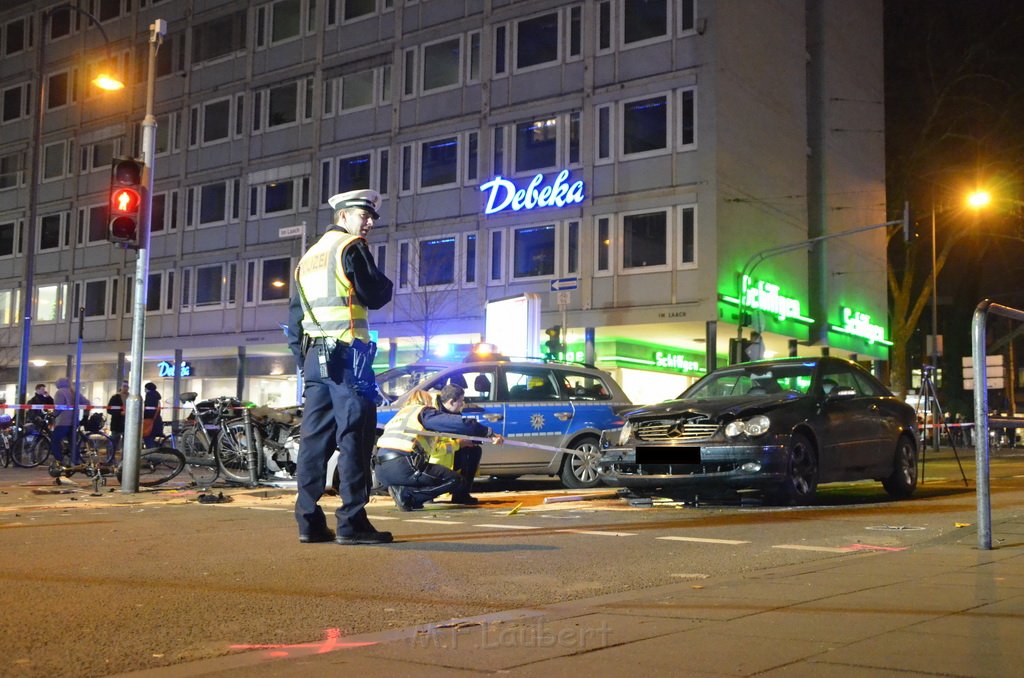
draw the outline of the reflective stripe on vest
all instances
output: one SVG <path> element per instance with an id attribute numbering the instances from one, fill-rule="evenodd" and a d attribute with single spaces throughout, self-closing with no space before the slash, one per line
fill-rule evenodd
<path id="1" fill-rule="evenodd" d="M 386 424 L 383 432 L 377 443 L 378 449 L 391 449 L 410 453 L 417 449 L 429 455 L 432 445 L 423 438 L 416 435 L 415 431 L 424 431 L 419 415 L 425 407 L 419 404 L 405 406 Z"/>
<path id="2" fill-rule="evenodd" d="M 356 338 L 366 342 L 370 340 L 368 325 L 368 310 L 359 301 L 354 292 L 354 288 L 344 271 L 342 263 L 346 249 L 362 238 L 337 229 L 329 231 L 306 252 L 296 269 L 296 281 L 305 297 L 303 305 L 303 332 L 310 337 L 330 337 L 350 343 Z"/>

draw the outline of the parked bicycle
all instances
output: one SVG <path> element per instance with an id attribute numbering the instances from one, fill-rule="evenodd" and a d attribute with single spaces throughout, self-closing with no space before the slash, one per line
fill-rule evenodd
<path id="1" fill-rule="evenodd" d="M 15 427 L 11 416 L 6 414 L 0 415 L 0 465 L 5 468 L 9 466 L 13 461 L 13 448 L 15 437 Z"/>
<path id="2" fill-rule="evenodd" d="M 209 488 L 221 475 L 230 482 L 241 483 L 249 482 L 248 463 L 240 461 L 245 439 L 244 431 L 237 431 L 235 426 L 229 423 L 238 418 L 241 401 L 225 396 L 196 402 L 198 394 L 194 392 L 181 393 L 180 400 L 189 412 L 179 431 L 170 437 L 174 447 L 183 453 L 191 476 L 197 485 Z"/>
<path id="3" fill-rule="evenodd" d="M 51 410 L 38 413 L 26 420 L 25 424 L 15 437 L 10 449 L 11 461 L 17 466 L 25 468 L 36 467 L 43 463 L 50 457 L 51 451 L 50 439 L 52 424 L 57 414 Z"/>

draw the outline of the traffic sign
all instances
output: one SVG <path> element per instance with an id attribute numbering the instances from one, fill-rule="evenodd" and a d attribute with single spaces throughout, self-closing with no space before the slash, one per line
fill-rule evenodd
<path id="1" fill-rule="evenodd" d="M 302 235 L 304 228 L 302 225 L 297 225 L 299 226 L 283 227 L 278 229 L 278 233 L 280 238 L 298 236 Z"/>
<path id="2" fill-rule="evenodd" d="M 1005 382 L 1003 377 L 991 378 L 991 377 L 987 379 L 987 386 L 988 390 L 1001 389 L 1005 387 Z M 975 382 L 973 378 L 964 378 L 964 390 L 974 390 L 974 386 Z"/>
<path id="3" fill-rule="evenodd" d="M 567 291 L 559 291 L 557 294 L 557 304 L 561 307 L 567 306 L 571 300 L 571 292 Z"/>
<path id="4" fill-rule="evenodd" d="M 578 278 L 573 277 L 571 278 L 563 278 L 551 280 L 550 285 L 550 291 L 555 292 L 573 290 L 578 289 Z"/>

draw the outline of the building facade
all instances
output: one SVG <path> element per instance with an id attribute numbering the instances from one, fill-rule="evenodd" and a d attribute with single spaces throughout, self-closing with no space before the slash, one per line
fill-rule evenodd
<path id="1" fill-rule="evenodd" d="M 568 358 L 587 356 L 614 373 L 636 402 L 669 398 L 712 365 L 728 362 L 730 341 L 759 330 L 767 355 L 838 353 L 872 361 L 887 358 L 885 228 L 838 235 L 885 221 L 882 2 L 828 3 L 811 0 L 582 0 L 275 0 L 82 0 L 80 6 L 102 24 L 110 48 L 87 16 L 40 1 L 8 3 L 0 13 L 0 331 L 11 348 L 1 358 L 0 387 L 14 401 L 28 239 L 35 254 L 30 384 L 67 375 L 82 330 L 82 383 L 95 400 L 112 392 L 129 351 L 135 255 L 106 239 L 106 204 L 112 158 L 139 155 L 150 23 L 163 18 L 169 27 L 156 59 L 157 132 L 144 375 L 167 394 L 176 371 L 179 388 L 210 396 L 236 392 L 261 404 L 287 404 L 295 400 L 295 374 L 282 331 L 294 266 L 303 248 L 329 224 L 328 195 L 368 187 L 383 194 L 382 220 L 368 238 L 375 256 L 395 283 L 395 301 L 370 317 L 381 347 L 378 367 L 409 362 L 429 351 L 461 350 L 484 337 L 487 302 L 526 294 L 539 307 L 541 327 L 565 325 Z M 99 93 L 88 81 L 104 65 L 115 65 L 130 83 L 120 94 Z M 37 219 L 29 224 L 29 182 L 37 182 Z M 41 76 L 34 66 L 43 40 L 47 53 Z M 42 119 L 40 148 L 31 147 L 37 119 Z M 831 235 L 812 249 L 798 243 Z M 43 116 L 35 106 L 43 85 Z"/>

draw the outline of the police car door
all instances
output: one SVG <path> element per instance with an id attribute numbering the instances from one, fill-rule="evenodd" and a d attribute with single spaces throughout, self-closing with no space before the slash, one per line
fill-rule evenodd
<path id="1" fill-rule="evenodd" d="M 505 436 L 511 440 L 560 447 L 572 421 L 573 407 L 560 387 L 557 375 L 546 366 L 503 367 L 507 401 L 505 412 Z M 516 463 L 549 463 L 552 457 L 551 450 L 536 450 L 520 447 L 506 447 L 506 454 L 515 455 Z"/>

